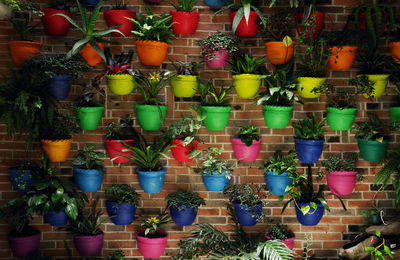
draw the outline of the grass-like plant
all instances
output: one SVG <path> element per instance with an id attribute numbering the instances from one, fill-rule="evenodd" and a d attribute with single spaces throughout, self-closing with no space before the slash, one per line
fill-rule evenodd
<path id="1" fill-rule="evenodd" d="M 293 129 L 294 127 L 295 137 L 305 140 L 319 140 L 323 139 L 323 133 L 327 131 L 324 127 L 324 123 L 327 119 L 324 119 L 319 122 L 318 123 L 314 115 L 311 119 L 308 117 L 303 120 L 298 122 L 299 123 L 293 123 L 292 125 Z"/>

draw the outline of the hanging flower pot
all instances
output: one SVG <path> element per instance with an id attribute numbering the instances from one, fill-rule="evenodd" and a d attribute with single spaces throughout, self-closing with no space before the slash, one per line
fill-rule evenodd
<path id="1" fill-rule="evenodd" d="M 389 108 L 390 114 L 390 120 L 393 124 L 393 122 L 397 122 L 400 121 L 400 107 L 391 107 Z"/>
<path id="2" fill-rule="evenodd" d="M 388 74 L 384 74 L 376 75 L 372 74 L 370 75 L 366 75 L 371 82 L 374 83 L 373 88 L 373 92 L 371 96 L 372 97 L 377 98 L 381 97 L 384 93 L 388 82 L 389 75 Z M 367 94 L 363 94 L 364 98 L 368 98 L 368 96 Z"/>
<path id="3" fill-rule="evenodd" d="M 72 75 L 60 74 L 61 75 L 54 74 L 50 81 L 49 87 L 49 91 L 52 96 L 58 100 L 62 100 L 67 98 L 70 90 L 71 84 L 70 80 L 72 79 Z"/>
<path id="4" fill-rule="evenodd" d="M 349 130 L 353 124 L 355 120 L 356 116 L 357 108 L 346 108 L 342 109 L 331 107 L 327 107 L 327 120 L 329 127 L 333 130 Z"/>
<path id="5" fill-rule="evenodd" d="M 160 66 L 166 57 L 169 44 L 165 43 L 166 42 L 152 41 L 136 41 L 136 50 L 140 61 L 143 65 Z"/>
<path id="6" fill-rule="evenodd" d="M 357 47 L 355 46 L 344 46 L 336 47 L 337 46 L 330 48 L 329 47 L 330 55 L 328 59 L 328 63 L 331 70 L 338 71 L 343 70 L 347 70 L 351 69 L 355 61 L 357 52 Z"/>
<path id="7" fill-rule="evenodd" d="M 326 177 L 327 179 L 327 184 L 331 192 L 336 195 L 348 195 L 352 193 L 354 189 L 357 179 L 357 172 L 353 171 L 333 171 L 328 173 Z"/>
<path id="8" fill-rule="evenodd" d="M 112 93 L 118 95 L 128 95 L 133 91 L 134 87 L 134 77 L 128 74 L 108 74 L 110 75 L 106 75 L 107 81 L 108 86 Z"/>
<path id="9" fill-rule="evenodd" d="M 9 245 L 12 252 L 15 257 L 23 258 L 27 257 L 31 255 L 39 248 L 41 235 L 39 231 L 37 229 L 37 234 L 32 235 L 30 236 L 22 237 L 18 237 L 8 236 Z"/>
<path id="10" fill-rule="evenodd" d="M 293 236 L 293 237 L 282 240 L 278 240 L 287 246 L 290 250 L 293 250 L 294 246 L 295 236 Z M 268 240 L 273 240 L 270 236 L 269 238 L 269 233 L 266 233 L 264 236 L 265 239 Z"/>
<path id="11" fill-rule="evenodd" d="M 204 57 L 206 64 L 209 68 L 224 68 L 226 65 L 227 61 L 229 57 L 228 53 L 225 50 L 221 49 L 220 51 L 212 53 L 215 57 L 210 61 L 209 61 L 208 57 Z"/>
<path id="12" fill-rule="evenodd" d="M 136 107 L 136 113 L 137 119 L 141 127 L 145 130 L 151 131 L 155 131 L 160 129 L 165 119 L 168 107 L 167 106 L 159 105 L 160 106 L 152 105 L 144 105 L 136 104 L 135 109 Z M 160 116 L 160 112 L 161 110 L 161 114 Z"/>
<path id="13" fill-rule="evenodd" d="M 102 62 L 102 58 L 101 57 L 93 48 L 89 43 L 87 43 L 84 48 L 79 51 L 79 53 L 86 61 L 90 66 L 94 66 Z M 104 52 L 104 50 L 105 44 L 100 42 L 97 43 L 100 49 Z"/>
<path id="14" fill-rule="evenodd" d="M 327 78 L 307 77 L 301 77 L 297 78 L 298 85 L 297 83 L 297 89 L 300 97 L 307 98 L 317 98 L 321 96 L 321 93 L 313 93 L 312 90 L 321 86 L 325 83 L 326 79 Z"/>
<path id="15" fill-rule="evenodd" d="M 171 21 L 171 23 L 175 23 L 172 26 L 173 31 L 175 34 L 188 35 L 192 35 L 196 30 L 198 25 L 199 17 L 200 12 L 196 12 L 178 11 L 173 10 L 170 12 L 172 16 Z"/>
<path id="16" fill-rule="evenodd" d="M 225 0 L 205 0 L 206 5 L 212 8 L 219 8 L 225 6 L 226 2 Z"/>
<path id="17" fill-rule="evenodd" d="M 308 17 L 307 22 L 310 22 L 310 19 L 316 19 L 315 22 L 315 27 L 314 29 L 312 25 L 307 26 L 306 31 L 306 37 L 310 38 L 309 32 L 313 32 L 313 39 L 314 39 L 319 35 L 323 28 L 324 22 L 324 13 L 320 12 L 315 12 L 317 13 L 311 13 L 309 19 Z M 297 24 L 297 31 L 299 35 L 303 35 L 305 28 L 301 25 L 303 20 L 304 20 L 304 12 L 294 15 L 294 19 Z"/>
<path id="18" fill-rule="evenodd" d="M 100 254 L 102 250 L 104 238 L 104 234 L 102 231 L 100 234 L 92 236 L 74 236 L 73 240 L 76 248 L 80 255 L 80 256 L 85 257 L 94 257 Z"/>
<path id="19" fill-rule="evenodd" d="M 386 153 L 389 142 L 388 140 L 382 140 L 382 142 L 374 140 L 369 140 L 367 141 L 363 139 L 357 138 L 358 146 L 362 157 L 365 161 L 372 162 L 377 162 L 381 161 L 384 157 Z"/>
<path id="20" fill-rule="evenodd" d="M 196 94 L 198 87 L 198 77 L 193 75 L 177 75 L 173 77 L 172 77 L 170 81 L 170 84 L 175 97 L 179 97 L 188 98 L 192 97 Z"/>
<path id="21" fill-rule="evenodd" d="M 264 172 L 265 180 L 265 181 L 269 191 L 274 195 L 284 195 L 288 193 L 284 190 L 286 190 L 287 186 L 292 184 L 293 180 L 290 176 L 290 174 L 286 172 L 280 175 L 277 173 L 269 171 Z"/>
<path id="22" fill-rule="evenodd" d="M 123 203 L 119 204 L 118 202 L 115 202 L 107 200 L 106 202 L 106 206 L 107 212 L 110 217 L 111 221 L 116 225 L 127 225 L 131 224 L 135 216 L 136 211 L 136 207 L 133 205 L 129 203 Z"/>
<path id="23" fill-rule="evenodd" d="M 266 124 L 269 128 L 281 129 L 286 128 L 290 121 L 292 116 L 293 106 L 282 106 L 264 105 L 263 108 L 263 112 L 264 120 Z"/>
<path id="24" fill-rule="evenodd" d="M 30 41 L 11 41 L 7 44 L 9 44 L 10 55 L 15 66 L 19 67 L 25 60 L 38 55 L 42 45 L 42 43 Z"/>
<path id="25" fill-rule="evenodd" d="M 24 193 L 28 192 L 31 188 L 31 187 L 33 180 L 32 174 L 31 170 L 23 170 L 16 168 L 12 167 L 8 169 L 10 177 L 10 180 L 14 190 Z"/>
<path id="26" fill-rule="evenodd" d="M 126 144 L 130 146 L 133 146 L 134 141 L 133 139 L 125 140 L 110 140 L 104 139 L 106 153 L 110 155 L 110 160 L 115 163 L 124 163 L 129 162 L 129 159 L 121 156 L 121 155 L 129 157 L 133 153 L 128 149 L 123 146 Z"/>
<path id="27" fill-rule="evenodd" d="M 219 192 L 224 190 L 226 186 L 230 183 L 231 176 L 230 176 L 226 174 L 221 174 L 217 172 L 210 173 L 208 172 L 203 172 L 202 177 L 203 182 L 206 187 L 207 191 L 215 191 Z"/>
<path id="28" fill-rule="evenodd" d="M 104 166 L 101 171 L 96 169 L 87 169 L 77 168 L 73 168 L 75 182 L 80 189 L 85 192 L 96 192 L 100 187 L 102 183 L 105 169 Z"/>
<path id="29" fill-rule="evenodd" d="M 291 60 L 294 54 L 294 42 L 293 42 L 288 46 L 287 47 L 283 41 L 272 41 L 270 42 L 266 42 L 265 44 L 266 50 L 266 54 L 269 61 L 273 64 L 284 64 Z"/>
<path id="30" fill-rule="evenodd" d="M 45 214 L 44 218 L 44 222 L 49 224 L 52 226 L 63 226 L 67 224 L 68 218 L 63 209 L 59 212 L 56 212 L 50 211 Z"/>
<path id="31" fill-rule="evenodd" d="M 233 202 L 233 203 L 235 210 L 235 214 L 239 222 L 242 226 L 253 226 L 258 222 L 258 218 L 260 217 L 262 213 L 262 209 L 263 205 L 261 201 L 254 207 L 250 209 L 248 205 L 242 204 L 241 206 L 240 202 L 237 201 Z"/>
<path id="32" fill-rule="evenodd" d="M 104 105 L 97 103 L 98 106 L 94 107 L 76 107 L 76 110 L 77 116 L 79 120 L 79 124 L 82 130 L 96 130 L 98 127 L 100 123 L 104 109 Z"/>
<path id="33" fill-rule="evenodd" d="M 317 225 L 323 216 L 324 212 L 324 208 L 325 209 L 321 203 L 316 204 L 318 208 L 314 209 L 310 203 L 304 203 L 296 202 L 295 205 L 297 220 L 304 226 L 313 226 Z M 301 208 L 302 207 L 307 207 L 305 206 L 310 206 L 310 210 L 308 213 L 304 214 L 302 213 Z"/>
<path id="34" fill-rule="evenodd" d="M 304 139 L 295 138 L 295 149 L 297 153 L 298 157 L 299 160 L 303 163 L 316 163 L 320 157 L 322 153 L 323 148 L 324 140 L 302 140 Z"/>
<path id="35" fill-rule="evenodd" d="M 171 144 L 176 146 L 171 148 L 171 151 L 173 156 L 177 161 L 182 162 L 192 162 L 193 160 L 193 158 L 189 158 L 192 151 L 197 149 L 198 142 L 197 140 L 193 140 L 189 145 L 185 146 L 183 146 L 182 142 L 184 141 L 177 139 L 173 140 L 172 140 Z"/>
<path id="36" fill-rule="evenodd" d="M 261 84 L 260 75 L 254 74 L 241 74 L 239 75 L 233 75 L 232 77 L 233 81 L 238 97 L 244 99 L 254 99 L 257 94 Z"/>
<path id="37" fill-rule="evenodd" d="M 79 0 L 81 4 L 91 6 L 96 6 L 98 4 L 100 0 Z"/>
<path id="38" fill-rule="evenodd" d="M 255 11 L 250 11 L 249 20 L 248 18 L 248 22 L 246 25 L 246 20 L 244 16 L 242 18 L 237 27 L 236 32 L 235 30 L 235 35 L 239 37 L 253 37 L 257 34 L 258 30 L 258 24 L 260 20 L 259 16 L 258 15 Z M 233 20 L 237 12 L 234 12 L 229 15 L 231 22 L 231 24 L 233 24 Z"/>
<path id="39" fill-rule="evenodd" d="M 204 125 L 208 131 L 223 131 L 225 128 L 229 120 L 231 108 L 233 107 L 229 106 L 201 106 L 200 108 L 202 112 L 205 116 L 205 118 L 203 121 Z"/>
<path id="40" fill-rule="evenodd" d="M 69 12 L 65 10 L 59 9 L 50 8 L 46 8 L 42 10 L 44 14 L 42 17 L 42 21 L 45 32 L 49 35 L 54 36 L 64 36 L 68 33 L 70 26 L 71 25 L 69 21 L 63 17 L 54 15 L 55 14 L 59 14 L 57 13 L 63 14 L 72 18 L 72 13 Z"/>
<path id="41" fill-rule="evenodd" d="M 395 62 L 399 64 L 400 64 L 400 41 L 396 41 L 398 42 L 390 42 L 389 45 L 391 51 L 391 55 Z"/>
<path id="42" fill-rule="evenodd" d="M 182 205 L 183 209 L 179 210 L 178 208 L 174 206 L 170 206 L 169 208 L 170 210 L 171 216 L 174 222 L 179 226 L 191 226 L 194 221 L 197 215 L 197 209 L 190 208 L 185 206 L 186 205 Z"/>
<path id="43" fill-rule="evenodd" d="M 136 12 L 132 10 L 128 10 L 124 9 L 125 10 L 109 10 L 105 12 L 104 13 L 104 18 L 108 27 L 111 27 L 117 25 L 121 25 L 115 28 L 115 29 L 119 30 L 123 35 L 128 36 L 130 35 L 132 30 L 134 26 L 133 22 L 127 19 L 128 18 L 134 19 L 135 17 Z M 110 34 L 114 37 L 118 37 L 122 35 L 121 34 L 114 32 Z"/>
<path id="44" fill-rule="evenodd" d="M 261 138 L 257 141 L 258 140 L 253 140 L 253 142 L 251 146 L 246 146 L 246 144 L 242 142 L 240 138 L 231 137 L 231 140 L 233 148 L 234 154 L 237 160 L 247 162 L 251 162 L 255 161 L 258 155 L 260 150 Z"/>
<path id="45" fill-rule="evenodd" d="M 73 139 L 58 140 L 52 141 L 54 140 L 43 140 L 45 139 L 41 140 L 42 148 L 44 152 L 49 158 L 51 162 L 62 162 L 66 161 L 70 151 L 72 140 Z"/>
<path id="46" fill-rule="evenodd" d="M 144 192 L 149 193 L 157 193 L 161 192 L 164 182 L 166 172 L 166 168 L 161 166 L 161 170 L 157 171 L 145 171 L 141 170 L 139 167 L 135 169 L 138 174 L 139 181 L 140 185 L 144 191 Z"/>
<path id="47" fill-rule="evenodd" d="M 163 253 L 166 247 L 168 238 L 168 234 L 162 230 L 158 228 L 157 233 L 161 235 L 160 236 L 156 238 L 151 238 L 145 237 L 143 233 L 139 233 L 135 236 L 137 237 L 138 248 L 143 257 L 148 258 L 156 258 L 160 257 Z"/>

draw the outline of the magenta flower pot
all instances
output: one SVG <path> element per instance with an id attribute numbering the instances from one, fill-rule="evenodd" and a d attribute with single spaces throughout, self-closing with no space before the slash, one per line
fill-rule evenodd
<path id="1" fill-rule="evenodd" d="M 143 233 L 137 233 L 136 238 L 137 236 L 137 240 L 138 248 L 143 257 L 148 258 L 157 258 L 161 256 L 165 250 L 168 238 L 168 234 L 164 231 L 160 229 L 156 232 L 163 234 L 164 236 L 165 237 L 154 238 L 150 238 L 146 237 L 145 238 Z"/>
<path id="2" fill-rule="evenodd" d="M 14 237 L 10 236 L 8 237 L 10 248 L 13 253 L 14 257 L 24 258 L 29 256 L 32 254 L 39 248 L 41 235 L 39 231 L 37 234 L 31 236 L 25 237 Z"/>
<path id="3" fill-rule="evenodd" d="M 290 237 L 292 238 L 283 239 L 285 240 L 279 240 L 283 243 L 291 250 L 293 250 L 294 246 L 295 237 Z M 272 240 L 272 238 L 270 238 L 268 233 L 267 232 L 264 236 L 266 240 Z"/>
<path id="4" fill-rule="evenodd" d="M 94 257 L 100 254 L 102 250 L 104 238 L 104 233 L 102 232 L 103 233 L 97 235 L 91 236 L 74 236 L 74 243 L 77 250 L 82 257 Z"/>
<path id="5" fill-rule="evenodd" d="M 254 140 L 251 146 L 246 146 L 240 139 L 240 138 L 231 137 L 231 141 L 233 146 L 233 150 L 236 158 L 237 160 L 247 162 L 251 162 L 255 161 L 260 151 L 261 137 L 258 141 Z"/>
<path id="6" fill-rule="evenodd" d="M 227 60 L 229 57 L 228 53 L 224 50 L 222 48 L 219 52 L 215 52 L 212 54 L 217 56 L 216 57 L 210 61 L 208 61 L 207 57 L 204 57 L 206 63 L 209 68 L 223 68 L 226 66 Z"/>
<path id="7" fill-rule="evenodd" d="M 329 172 L 327 175 L 327 183 L 330 190 L 333 194 L 338 195 L 348 195 L 352 193 L 354 189 L 357 179 L 357 172 L 353 171 L 332 171 L 334 172 Z"/>

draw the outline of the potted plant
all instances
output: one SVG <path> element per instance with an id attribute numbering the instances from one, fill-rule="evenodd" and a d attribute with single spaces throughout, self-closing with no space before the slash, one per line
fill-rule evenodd
<path id="1" fill-rule="evenodd" d="M 150 9 L 147 9 L 147 15 L 142 14 L 138 14 L 138 18 L 130 19 L 134 24 L 135 28 L 132 32 L 139 40 L 136 41 L 136 51 L 140 61 L 143 65 L 160 66 L 164 60 L 166 56 L 168 47 L 170 42 L 173 35 L 171 28 L 173 25 L 171 22 L 171 16 L 166 14 L 155 14 L 150 11 Z"/>
<path id="2" fill-rule="evenodd" d="M 201 53 L 206 63 L 209 68 L 224 68 L 229 57 L 229 54 L 233 54 L 239 50 L 238 45 L 240 41 L 239 38 L 224 34 L 223 32 L 218 32 L 215 34 L 211 35 L 204 39 L 199 40 L 198 44 L 201 48 Z"/>
<path id="3" fill-rule="evenodd" d="M 260 134 L 254 126 L 248 125 L 250 126 L 244 126 L 239 129 L 234 136 L 231 137 L 231 140 L 233 148 L 234 154 L 237 160 L 246 162 L 250 162 L 255 161 L 257 157 L 260 150 L 261 140 Z"/>
<path id="4" fill-rule="evenodd" d="M 239 223 L 243 226 L 253 226 L 260 220 L 264 217 L 262 210 L 263 206 L 267 203 L 262 202 L 263 197 L 264 198 L 262 190 L 265 187 L 261 186 L 246 184 L 231 184 L 226 187 L 224 191 L 224 195 L 228 195 L 230 201 L 233 205 L 236 217 Z"/>
<path id="5" fill-rule="evenodd" d="M 360 215 L 364 216 L 363 223 L 368 226 L 375 225 L 380 225 L 384 224 L 382 222 L 381 214 L 383 210 L 377 208 L 371 209 L 373 210 L 360 211 Z"/>
<path id="6" fill-rule="evenodd" d="M 46 33 L 51 36 L 65 36 L 68 32 L 71 25 L 69 21 L 64 18 L 59 16 L 55 16 L 54 14 L 61 13 L 71 18 L 72 18 L 72 12 L 75 7 L 71 6 L 68 0 L 52 0 L 50 3 L 50 7 L 42 9 L 42 11 L 44 14 L 41 19 L 42 19 L 43 26 Z"/>
<path id="7" fill-rule="evenodd" d="M 10 177 L 10 180 L 14 190 L 24 193 L 28 192 L 31 188 L 33 181 L 39 170 L 39 166 L 35 163 L 27 161 L 23 161 L 18 163 L 17 163 L 12 166 L 8 169 Z"/>
<path id="8" fill-rule="evenodd" d="M 130 35 L 134 25 L 132 21 L 127 19 L 127 18 L 134 19 L 135 17 L 136 11 L 127 9 L 126 4 L 124 4 L 124 0 L 115 0 L 115 4 L 113 5 L 111 10 L 105 11 L 103 15 L 106 23 L 108 27 L 115 28 L 119 30 L 122 34 L 125 37 Z M 114 32 L 110 34 L 115 37 L 121 36 L 121 34 L 117 33 L 118 32 Z"/>
<path id="9" fill-rule="evenodd" d="M 293 250 L 295 238 L 294 232 L 289 229 L 288 229 L 287 225 L 286 225 L 279 222 L 275 224 L 268 226 L 268 232 L 263 236 L 268 240 L 278 240 L 285 244 L 290 250 Z"/>
<path id="10" fill-rule="evenodd" d="M 104 188 L 106 199 L 106 208 L 112 222 L 116 225 L 127 225 L 131 224 L 135 216 L 136 210 L 139 204 L 138 203 L 140 196 L 132 187 L 126 184 L 122 184 L 118 185 L 114 184 Z"/>
<path id="11" fill-rule="evenodd" d="M 292 184 L 293 180 L 292 175 L 296 175 L 296 167 L 297 163 L 295 159 L 296 157 L 296 151 L 290 150 L 287 155 L 283 155 L 280 150 L 279 150 L 274 153 L 274 155 L 269 157 L 268 161 L 258 168 L 264 170 L 266 185 L 271 194 L 276 195 L 283 195 L 287 194 L 286 188 Z"/>
<path id="12" fill-rule="evenodd" d="M 357 140 L 359 149 L 362 157 L 365 161 L 372 162 L 377 162 L 381 161 L 384 157 L 389 143 L 389 139 L 385 133 L 385 126 L 377 116 L 368 112 L 368 121 L 355 122 L 357 123 L 352 127 L 351 132 L 355 133 L 355 137 Z"/>
<path id="13" fill-rule="evenodd" d="M 187 191 L 183 190 L 178 191 L 173 193 L 168 194 L 165 200 L 166 200 L 173 220 L 178 226 L 190 226 L 194 221 L 196 217 L 198 209 L 201 205 L 205 205 L 205 200 L 200 197 L 198 193 L 188 190 Z"/>
<path id="14" fill-rule="evenodd" d="M 79 254 L 83 257 L 94 257 L 100 254 L 103 246 L 104 237 L 104 233 L 100 228 L 104 221 L 101 217 L 103 213 L 100 209 L 96 209 L 99 200 L 97 197 L 89 208 L 85 210 L 81 208 L 78 208 L 78 216 L 76 220 L 70 220 L 68 224 L 65 227 L 65 229 L 73 234 L 73 239 L 75 247 Z"/>
<path id="15" fill-rule="evenodd" d="M 102 183 L 105 169 L 102 165 L 102 158 L 104 158 L 104 153 L 96 151 L 94 151 L 95 145 L 85 144 L 82 150 L 78 150 L 78 153 L 75 157 L 72 163 L 74 174 L 74 179 L 76 183 L 81 190 L 85 192 L 96 192 L 100 187 Z"/>
<path id="16" fill-rule="evenodd" d="M 394 89 L 397 95 L 398 99 L 398 100 L 396 103 L 396 105 L 394 105 L 389 108 L 390 114 L 390 119 L 391 123 L 399 122 L 400 120 L 400 104 L 399 106 L 400 98 L 400 82 L 396 82 L 394 83 L 395 87 Z"/>
<path id="17" fill-rule="evenodd" d="M 172 24 L 172 29 L 175 34 L 192 35 L 196 30 L 198 25 L 199 17 L 199 12 L 193 11 L 194 6 L 197 4 L 198 0 L 189 0 L 191 1 L 183 0 L 178 0 L 176 4 L 168 0 L 164 1 L 171 5 L 176 9 L 169 12 L 172 14 L 171 22 Z"/>
<path id="18" fill-rule="evenodd" d="M 133 50 L 131 50 L 126 54 L 123 52 L 120 54 L 112 56 L 109 48 L 107 46 L 104 51 L 106 59 L 106 63 L 108 70 L 106 77 L 108 86 L 112 93 L 119 95 L 129 95 L 133 91 L 134 87 L 134 77 L 128 73 L 131 69 L 131 62 L 133 55 Z"/>
<path id="19" fill-rule="evenodd" d="M 160 257 L 163 253 L 165 249 L 168 239 L 168 235 L 165 231 L 160 228 L 170 223 L 170 217 L 165 213 L 164 213 L 154 217 L 143 218 L 143 223 L 140 225 L 144 227 L 144 230 L 136 234 L 137 241 L 139 250 L 143 257 L 148 258 L 156 258 Z"/>
<path id="20" fill-rule="evenodd" d="M 181 61 L 176 62 L 178 63 L 173 62 L 172 64 L 176 70 L 176 74 L 170 79 L 170 84 L 175 97 L 181 97 L 188 98 L 193 97 L 196 93 L 198 88 L 199 82 L 199 74 L 197 71 L 198 66 L 203 62 L 195 62 L 185 63 Z"/>
<path id="21" fill-rule="evenodd" d="M 261 84 L 260 76 L 265 74 L 266 70 L 264 62 L 264 57 L 254 58 L 250 55 L 246 54 L 235 54 L 234 56 L 233 63 L 229 62 L 232 66 L 231 70 L 232 74 L 233 84 L 235 87 L 238 97 L 244 99 L 253 99 L 257 94 Z"/>
<path id="22" fill-rule="evenodd" d="M 323 28 L 324 22 L 324 17 L 325 17 L 324 13 L 317 11 L 315 7 L 317 0 L 312 0 L 310 4 L 305 6 L 304 12 L 296 14 L 293 18 L 297 25 L 297 31 L 300 36 L 309 38 L 316 39 L 321 32 Z"/>
<path id="23" fill-rule="evenodd" d="M 172 76 L 169 71 L 163 72 L 155 72 L 145 75 L 140 71 L 134 72 L 138 92 L 142 95 L 144 100 L 143 104 L 136 104 L 135 106 L 137 119 L 140 125 L 144 130 L 155 131 L 160 129 L 165 119 L 168 108 L 166 105 L 160 105 L 160 104 L 157 98 L 160 91 L 164 89 Z"/>
<path id="24" fill-rule="evenodd" d="M 280 69 L 276 69 L 273 73 L 260 76 L 264 79 L 268 86 L 268 91 L 260 94 L 256 105 L 263 105 L 263 114 L 266 125 L 270 128 L 282 129 L 287 127 L 292 117 L 293 105 L 293 101 L 303 103 L 293 91 L 296 87 L 295 80 L 293 76 L 293 62 L 291 62 Z"/>
<path id="25" fill-rule="evenodd" d="M 311 118 L 308 117 L 301 121 L 292 124 L 295 134 L 295 147 L 298 158 L 302 163 L 307 163 L 309 164 L 316 163 L 320 157 L 322 153 L 324 141 L 323 133 L 327 131 L 324 127 L 324 123 L 326 119 L 322 119 L 319 123 L 314 116 Z"/>

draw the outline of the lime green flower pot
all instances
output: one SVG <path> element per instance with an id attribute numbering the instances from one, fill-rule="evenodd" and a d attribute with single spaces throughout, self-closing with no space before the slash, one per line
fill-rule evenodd
<path id="1" fill-rule="evenodd" d="M 192 97 L 196 94 L 198 87 L 198 78 L 197 76 L 189 75 L 178 75 L 171 78 L 170 83 L 173 92 L 175 96 L 175 97 L 179 97 L 188 98 Z"/>
<path id="2" fill-rule="evenodd" d="M 112 74 L 110 75 L 106 75 L 107 81 L 108 86 L 113 94 L 118 95 L 127 95 L 131 93 L 133 91 L 134 87 L 134 77 L 128 74 Z"/>
<path id="3" fill-rule="evenodd" d="M 207 130 L 212 131 L 220 131 L 224 130 L 229 120 L 231 108 L 231 106 L 201 106 L 202 111 L 206 116 L 203 122 Z"/>
<path id="4" fill-rule="evenodd" d="M 357 108 L 350 108 L 340 109 L 332 107 L 327 107 L 327 120 L 329 127 L 333 130 L 349 130 L 353 124 L 355 120 L 356 116 Z"/>
<path id="5" fill-rule="evenodd" d="M 135 109 L 136 107 L 136 116 L 139 123 L 141 127 L 145 130 L 151 131 L 155 131 L 160 129 L 165 119 L 168 107 L 167 106 L 159 105 L 160 106 L 152 105 L 144 105 L 136 104 Z M 161 110 L 161 114 L 160 116 L 160 112 Z"/>
<path id="6" fill-rule="evenodd" d="M 298 83 L 297 85 L 297 89 L 300 97 L 305 98 L 316 98 L 320 97 L 321 93 L 316 93 L 312 92 L 313 89 L 321 86 L 325 83 L 326 79 L 327 78 L 307 77 L 300 77 L 296 79 Z"/>
<path id="7" fill-rule="evenodd" d="M 266 124 L 269 128 L 281 129 L 286 128 L 290 121 L 292 116 L 293 106 L 280 106 L 264 105 L 263 108 L 263 112 L 264 120 Z"/>
<path id="8" fill-rule="evenodd" d="M 261 84 L 260 75 L 254 74 L 241 74 L 239 75 L 233 75 L 232 77 L 233 81 L 238 97 L 244 99 L 254 99 L 258 92 Z"/>
<path id="9" fill-rule="evenodd" d="M 79 124 L 82 130 L 96 130 L 98 127 L 100 123 L 104 109 L 104 105 L 97 103 L 98 106 L 94 107 L 76 107 L 76 112 L 79 122 Z"/>
<path id="10" fill-rule="evenodd" d="M 374 83 L 373 87 L 374 89 L 372 94 L 371 97 L 377 98 L 381 97 L 384 93 L 388 82 L 389 75 L 387 74 L 383 74 L 379 75 L 366 75 L 371 82 Z M 366 98 L 368 98 L 368 95 L 364 94 L 362 95 Z"/>

